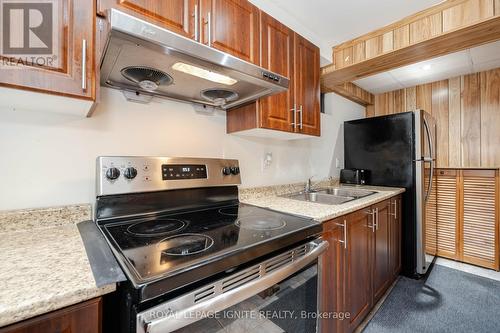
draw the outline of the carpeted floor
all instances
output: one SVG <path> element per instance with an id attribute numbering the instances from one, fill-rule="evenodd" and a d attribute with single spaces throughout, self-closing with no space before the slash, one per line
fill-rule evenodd
<path id="1" fill-rule="evenodd" d="M 398 282 L 379 310 L 368 324 L 362 333 L 401 333 L 434 332 L 445 333 L 449 332 L 486 333 L 500 332 L 500 282 L 441 266 L 435 265 L 426 281 L 418 281 L 402 277 Z"/>

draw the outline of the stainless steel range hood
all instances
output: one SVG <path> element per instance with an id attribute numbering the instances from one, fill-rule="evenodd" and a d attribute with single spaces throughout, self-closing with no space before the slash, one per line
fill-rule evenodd
<path id="1" fill-rule="evenodd" d="M 217 107 L 225 110 L 270 95 L 285 91 L 289 84 L 289 79 L 247 62 L 124 13 L 113 9 L 108 14 L 110 32 L 101 65 L 101 85 L 122 90 L 129 96 L 137 96 L 139 100 L 151 96 L 162 97 Z"/>

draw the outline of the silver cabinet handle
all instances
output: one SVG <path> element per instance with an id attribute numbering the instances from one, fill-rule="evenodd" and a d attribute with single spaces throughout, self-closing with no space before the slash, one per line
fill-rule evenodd
<path id="1" fill-rule="evenodd" d="M 197 41 L 199 41 L 199 24 L 198 9 L 198 5 L 195 5 L 194 8 L 194 39 Z"/>
<path id="2" fill-rule="evenodd" d="M 207 16 L 207 20 L 208 36 L 208 46 L 212 46 L 212 34 L 211 17 L 211 12 L 208 12 Z"/>
<path id="3" fill-rule="evenodd" d="M 86 39 L 83 39 L 82 42 L 82 90 L 87 90 L 87 47 L 87 43 Z"/>
<path id="4" fill-rule="evenodd" d="M 347 249 L 347 222 L 344 218 L 343 224 L 336 223 L 337 226 L 339 226 L 343 227 L 343 240 L 340 240 L 338 241 L 344 245 L 344 249 Z"/>
<path id="5" fill-rule="evenodd" d="M 372 224 L 367 226 L 372 229 L 372 232 L 375 232 L 376 224 L 376 220 L 375 222 L 376 216 L 376 211 L 375 209 L 367 211 L 367 214 L 371 215 L 372 219 Z"/>
<path id="6" fill-rule="evenodd" d="M 375 225 L 377 231 L 379 228 L 379 213 L 378 208 L 375 208 L 375 212 L 376 220 Z"/>
<path id="7" fill-rule="evenodd" d="M 300 119 L 299 127 L 302 131 L 303 127 L 303 107 L 301 104 L 298 113 L 299 111 L 300 115 L 299 119 Z"/>
<path id="8" fill-rule="evenodd" d="M 395 218 L 393 219 L 397 219 L 397 200 L 394 200 L 392 203 L 393 208 L 394 206 L 394 212 L 390 214 Z"/>
<path id="9" fill-rule="evenodd" d="M 297 118 L 296 120 L 297 107 L 295 103 L 294 106 L 290 111 L 293 112 L 293 123 L 292 121 L 291 125 L 294 129 L 295 131 L 297 128 Z"/>

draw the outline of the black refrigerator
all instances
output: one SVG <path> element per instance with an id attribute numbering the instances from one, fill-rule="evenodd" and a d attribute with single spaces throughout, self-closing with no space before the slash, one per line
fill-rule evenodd
<path id="1" fill-rule="evenodd" d="M 369 170 L 368 185 L 383 186 L 404 187 L 407 191 L 403 194 L 402 235 L 402 274 L 414 278 L 422 277 L 428 270 L 436 255 L 437 250 L 436 197 L 433 193 L 435 186 L 435 175 L 434 170 L 436 158 L 436 151 L 435 147 L 436 131 L 435 122 L 431 115 L 421 110 L 344 122 L 345 169 L 364 169 Z"/>

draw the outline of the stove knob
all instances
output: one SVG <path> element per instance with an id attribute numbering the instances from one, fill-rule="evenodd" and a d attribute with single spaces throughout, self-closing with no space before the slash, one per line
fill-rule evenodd
<path id="1" fill-rule="evenodd" d="M 109 180 L 116 180 L 120 175 L 120 170 L 114 167 L 110 167 L 112 168 L 107 169 L 106 174 L 106 178 Z"/>
<path id="2" fill-rule="evenodd" d="M 124 177 L 130 180 L 134 179 L 137 175 L 137 170 L 133 167 L 129 167 L 125 169 L 124 173 Z"/>
<path id="3" fill-rule="evenodd" d="M 236 175 L 237 175 L 241 172 L 240 171 L 239 167 L 231 167 L 230 170 L 231 174 Z"/>
<path id="4" fill-rule="evenodd" d="M 226 176 L 231 174 L 231 168 L 227 167 L 224 167 L 222 170 L 223 175 L 227 175 Z"/>

